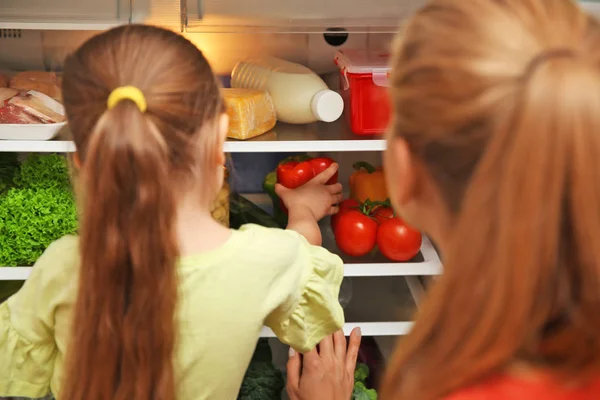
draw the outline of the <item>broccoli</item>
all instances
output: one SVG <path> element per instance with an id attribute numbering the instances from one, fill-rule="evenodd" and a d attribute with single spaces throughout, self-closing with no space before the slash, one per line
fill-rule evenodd
<path id="1" fill-rule="evenodd" d="M 242 383 L 238 396 L 238 400 L 280 400 L 284 386 L 284 381 L 282 373 L 270 362 L 255 362 L 250 364 Z"/>
<path id="2" fill-rule="evenodd" d="M 366 381 L 369 376 L 370 372 L 369 367 L 363 363 L 359 363 L 356 367 L 354 377 L 355 382 L 351 400 L 377 400 L 377 392 L 373 389 L 368 389 L 366 386 Z"/>
<path id="3" fill-rule="evenodd" d="M 237 400 L 280 400 L 285 383 L 282 372 L 275 367 L 272 362 L 272 353 L 267 339 L 260 339 L 258 343 L 253 356 L 242 383 Z"/>
<path id="4" fill-rule="evenodd" d="M 355 382 L 353 391 L 352 396 L 352 400 L 377 400 L 378 397 L 375 389 L 368 389 L 363 382 L 357 381 L 359 382 Z"/>
<path id="5" fill-rule="evenodd" d="M 363 363 L 359 363 L 356 367 L 354 375 L 354 380 L 356 381 L 365 383 L 370 373 L 369 367 L 365 364 Z"/>

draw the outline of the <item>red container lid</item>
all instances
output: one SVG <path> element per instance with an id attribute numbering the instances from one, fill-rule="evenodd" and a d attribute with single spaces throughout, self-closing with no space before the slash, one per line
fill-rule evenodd
<path id="1" fill-rule="evenodd" d="M 389 63 L 390 53 L 386 51 L 348 49 L 344 49 L 337 52 L 334 61 L 343 74 L 362 74 L 369 73 L 373 75 L 373 82 L 378 86 L 389 86 L 388 78 L 391 70 Z"/>

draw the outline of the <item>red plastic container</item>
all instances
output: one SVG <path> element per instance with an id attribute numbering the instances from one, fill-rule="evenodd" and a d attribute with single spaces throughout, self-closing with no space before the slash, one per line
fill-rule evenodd
<path id="1" fill-rule="evenodd" d="M 391 108 L 388 90 L 390 69 L 388 65 L 389 59 L 389 53 L 381 51 L 374 51 L 350 49 L 339 50 L 334 60 L 340 71 L 340 86 L 344 100 L 345 110 L 351 129 L 355 134 L 366 135 L 381 134 L 387 129 L 391 114 Z"/>

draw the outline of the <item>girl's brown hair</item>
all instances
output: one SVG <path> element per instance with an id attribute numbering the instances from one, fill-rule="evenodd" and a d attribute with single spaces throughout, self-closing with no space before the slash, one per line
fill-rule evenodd
<path id="1" fill-rule="evenodd" d="M 69 123 L 81 162 L 82 220 L 80 235 L 81 266 L 79 275 L 79 291 L 74 311 L 72 340 L 68 348 L 61 400 L 171 400 L 177 397 L 174 377 L 175 317 L 178 289 L 175 268 L 179 253 L 175 227 L 177 198 L 188 188 L 200 182 L 207 187 L 217 187 L 214 174 L 217 163 L 219 135 L 207 128 L 214 127 L 223 107 L 218 85 L 207 61 L 195 46 L 176 33 L 153 27 L 131 25 L 110 30 L 91 39 L 66 60 L 64 69 L 63 94 Z M 147 111 L 142 113 L 133 101 L 124 100 L 108 111 L 107 98 L 115 88 L 131 85 L 141 90 L 147 102 Z M 208 204 L 213 193 L 199 193 L 198 202 Z"/>
<path id="2" fill-rule="evenodd" d="M 401 342 L 388 368 L 381 392 L 383 399 L 429 400 L 442 398 L 459 389 L 506 370 L 515 360 L 553 370 L 561 376 L 582 378 L 600 368 L 600 27 L 571 0 L 433 0 L 417 13 L 400 37 L 393 63 L 392 92 L 395 111 L 392 133 L 406 141 L 414 157 L 425 165 L 454 216 L 453 231 L 444 256 L 445 272 L 431 290 L 411 333 Z"/>

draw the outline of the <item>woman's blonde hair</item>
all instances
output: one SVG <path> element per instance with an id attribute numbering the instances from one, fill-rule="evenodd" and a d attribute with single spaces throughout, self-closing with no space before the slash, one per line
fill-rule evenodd
<path id="1" fill-rule="evenodd" d="M 444 255 L 445 273 L 433 287 L 409 336 L 403 339 L 388 368 L 381 392 L 383 399 L 435 400 L 504 370 L 516 360 L 555 371 L 562 376 L 583 378 L 600 367 L 600 26 L 571 0 L 432 0 L 416 14 L 400 37 L 395 50 L 391 91 L 395 112 L 392 133 L 406 140 L 414 157 L 422 162 L 439 187 L 449 209 L 454 213 L 453 235 Z"/>

